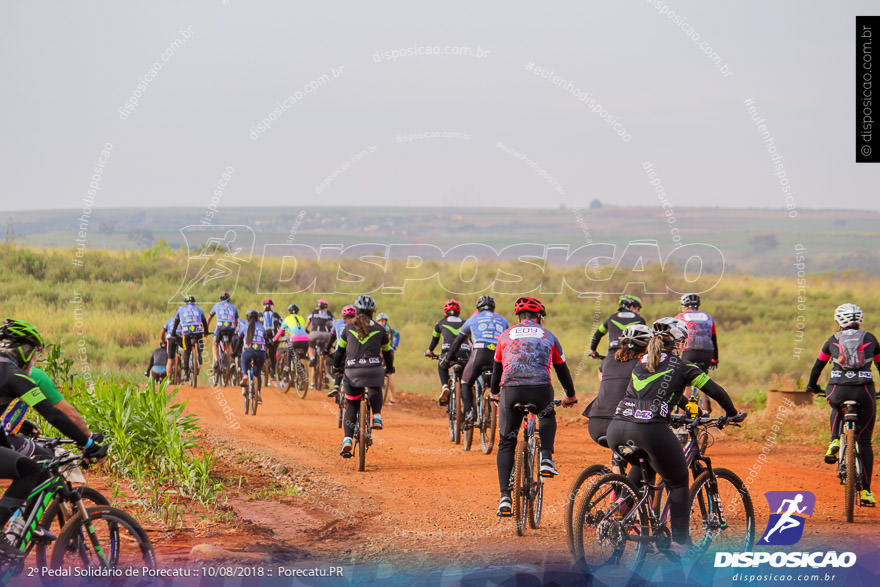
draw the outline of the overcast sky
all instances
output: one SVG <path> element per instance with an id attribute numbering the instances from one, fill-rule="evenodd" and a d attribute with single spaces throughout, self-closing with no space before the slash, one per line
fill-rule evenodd
<path id="1" fill-rule="evenodd" d="M 217 206 L 326 205 L 586 206 L 592 198 L 621 205 L 660 205 L 642 165 L 649 160 L 671 206 L 785 207 L 785 195 L 767 146 L 779 153 L 794 205 L 800 208 L 834 207 L 879 209 L 880 164 L 854 164 L 854 15 L 877 13 L 877 2 L 744 2 L 670 1 L 674 14 L 663 14 L 655 0 L 624 2 L 376 2 L 338 3 L 226 0 L 188 3 L 151 0 L 147 2 L 3 2 L 0 6 L 0 167 L 3 179 L 0 209 L 80 208 L 96 175 L 94 206 L 209 206 L 213 195 Z M 437 52 L 445 53 L 386 58 L 393 52 Z M 764 138 L 750 116 L 755 112 L 765 121 Z"/>

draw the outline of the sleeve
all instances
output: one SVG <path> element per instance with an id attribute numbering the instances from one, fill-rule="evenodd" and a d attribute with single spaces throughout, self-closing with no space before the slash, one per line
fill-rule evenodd
<path id="1" fill-rule="evenodd" d="M 597 351 L 598 345 L 601 339 L 604 335 L 607 330 L 607 327 L 605 331 L 601 330 L 605 327 L 603 323 L 594 333 L 590 345 L 590 351 Z"/>
<path id="2" fill-rule="evenodd" d="M 180 318 L 179 309 L 178 311 L 175 315 L 173 324 L 172 329 L 172 333 L 176 333 L 177 329 L 180 324 Z"/>
<path id="3" fill-rule="evenodd" d="M 430 342 L 428 346 L 428 350 L 432 352 L 438 344 L 440 340 L 441 334 L 439 330 L 439 321 L 435 326 L 432 333 L 432 337 Z"/>
<path id="4" fill-rule="evenodd" d="M 454 357 L 465 340 L 467 340 L 467 334 L 463 332 L 463 328 L 459 332 L 459 333 L 451 344 L 447 352 L 447 357 Z"/>
<path id="5" fill-rule="evenodd" d="M 503 370 L 503 366 L 500 360 L 499 361 L 497 350 L 496 353 L 496 357 L 493 366 L 493 370 L 491 380 L 491 393 L 497 396 L 500 391 L 500 383 Z"/>
<path id="6" fill-rule="evenodd" d="M 725 390 L 719 385 L 704 374 L 705 380 L 702 384 L 697 386 L 711 398 L 718 402 L 725 411 L 728 417 L 736 416 L 737 412 L 731 399 Z"/>
<path id="7" fill-rule="evenodd" d="M 217 305 L 215 304 L 211 309 L 209 315 L 211 317 L 213 317 L 216 313 L 216 309 Z"/>
<path id="8" fill-rule="evenodd" d="M 201 316 L 202 323 L 205 333 L 207 333 L 209 329 L 208 325 L 207 320 L 203 312 L 202 311 Z"/>
<path id="9" fill-rule="evenodd" d="M 713 345 L 713 359 L 718 363 L 719 355 L 719 349 L 717 340 L 717 336 L 714 330 L 714 322 L 713 324 L 713 330 L 711 338 Z"/>
<path id="10" fill-rule="evenodd" d="M 63 397 L 59 390 L 46 372 L 39 368 L 34 367 L 31 372 L 30 376 L 43 392 L 48 400 L 54 405 L 61 401 Z"/>
<path id="11" fill-rule="evenodd" d="M 499 339 L 495 351 L 494 358 L 495 362 L 499 363 L 503 363 L 503 351 L 505 344 L 502 339 L 503 335 Z"/>
<path id="12" fill-rule="evenodd" d="M 43 391 L 36 384 L 33 379 L 21 373 L 16 373 L 12 379 L 9 391 L 16 397 L 20 397 L 23 402 L 32 407 L 52 425 L 68 437 L 75 441 L 80 445 L 84 445 L 90 438 L 81 430 L 62 412 L 55 407 L 48 399 Z"/>
<path id="13" fill-rule="evenodd" d="M 154 365 L 154 355 L 152 352 L 150 355 L 150 359 L 148 364 L 147 371 L 148 372 L 151 370 Z"/>
<path id="14" fill-rule="evenodd" d="M 823 362 L 823 366 L 832 358 L 831 354 L 830 337 L 823 345 L 818 354 L 817 360 Z"/>
<path id="15" fill-rule="evenodd" d="M 564 390 L 567 397 L 573 397 L 575 394 L 575 390 L 572 378 L 567 364 L 564 361 L 553 365 L 558 379 Z"/>
<path id="16" fill-rule="evenodd" d="M 350 327 L 346 326 L 339 338 L 338 349 L 344 350 L 347 346 L 347 333 L 349 332 L 349 328 Z"/>
<path id="17" fill-rule="evenodd" d="M 382 344 L 381 349 L 383 352 L 392 350 L 391 345 L 391 337 L 388 329 L 382 329 Z"/>
<path id="18" fill-rule="evenodd" d="M 553 347 L 551 351 L 551 361 L 553 365 L 565 364 L 565 358 L 563 350 L 561 344 L 558 339 L 554 335 L 554 340 Z"/>

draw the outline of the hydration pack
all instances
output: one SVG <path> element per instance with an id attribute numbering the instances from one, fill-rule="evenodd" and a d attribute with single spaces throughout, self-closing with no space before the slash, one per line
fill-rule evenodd
<path id="1" fill-rule="evenodd" d="M 845 370 L 853 370 L 861 368 L 866 364 L 863 341 L 865 337 L 866 331 L 859 329 L 846 329 L 835 333 L 834 338 L 839 342 L 833 343 L 838 349 L 839 353 L 837 357 L 833 359 L 835 363 Z"/>

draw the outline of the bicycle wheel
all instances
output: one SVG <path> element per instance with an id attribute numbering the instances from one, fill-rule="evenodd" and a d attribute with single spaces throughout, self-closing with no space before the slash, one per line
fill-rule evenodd
<path id="1" fill-rule="evenodd" d="M 463 421 L 464 444 L 463 451 L 470 451 L 472 445 L 474 428 L 476 424 L 475 422 L 468 423 Z"/>
<path id="2" fill-rule="evenodd" d="M 359 420 L 358 424 L 360 441 L 358 447 L 358 471 L 362 473 L 365 469 L 365 458 L 368 441 L 368 431 L 370 424 L 368 421 L 368 411 L 367 406 L 368 398 L 366 397 L 366 391 L 364 391 L 364 397 L 361 397 L 359 409 Z"/>
<path id="3" fill-rule="evenodd" d="M 527 480 L 525 469 L 527 465 L 527 450 L 524 441 L 518 445 L 516 450 L 511 492 L 512 504 L 512 512 L 517 536 L 523 536 L 525 528 L 528 509 L 528 490 L 526 486 Z"/>
<path id="4" fill-rule="evenodd" d="M 248 387 L 242 388 L 244 399 L 244 415 L 248 415 L 250 411 L 250 395 Z"/>
<path id="5" fill-rule="evenodd" d="M 249 391 L 251 407 L 251 415 L 255 416 L 257 412 L 258 402 L 257 381 L 258 373 L 253 373 L 249 380 Z"/>
<path id="6" fill-rule="evenodd" d="M 480 435 L 482 454 L 491 454 L 494 444 L 495 435 L 497 428 L 497 405 L 487 397 L 484 397 L 483 406 L 484 417 Z"/>
<path id="7" fill-rule="evenodd" d="M 76 503 L 66 501 L 57 496 L 50 504 L 44 513 L 40 523 L 41 527 L 50 531 L 55 535 L 59 534 L 69 518 L 75 514 Z M 97 490 L 87 486 L 79 487 L 82 498 L 86 503 L 86 507 L 101 506 L 109 505 L 107 498 Z M 36 558 L 37 566 L 43 568 L 48 567 L 49 558 L 48 548 L 49 544 L 42 542 L 37 542 L 34 547 Z M 111 533 L 111 544 L 118 543 L 118 531 L 115 536 Z"/>
<path id="8" fill-rule="evenodd" d="M 575 556 L 573 518 L 576 510 L 575 505 L 581 488 L 585 486 L 587 492 L 590 488 L 591 484 L 601 476 L 605 475 L 611 472 L 609 468 L 603 465 L 595 464 L 582 470 L 578 476 L 573 481 L 565 498 L 564 525 L 569 549 L 573 556 Z"/>
<path id="9" fill-rule="evenodd" d="M 382 394 L 383 392 L 382 398 L 383 402 L 382 405 L 384 406 L 387 401 L 390 389 L 390 378 L 386 375 L 383 382 L 383 389 Z"/>
<path id="10" fill-rule="evenodd" d="M 691 486 L 689 500 L 690 524 L 690 533 L 694 548 L 694 552 L 697 557 L 716 552 L 727 552 L 750 551 L 754 547 L 755 521 L 753 504 L 747 488 L 741 479 L 730 470 L 719 468 L 714 470 L 714 478 L 708 470 L 700 474 Z"/>
<path id="11" fill-rule="evenodd" d="M 190 355 L 190 379 L 189 383 L 193 388 L 197 388 L 198 370 L 198 347 L 196 343 L 191 350 Z"/>
<path id="12" fill-rule="evenodd" d="M 124 574 L 125 569 L 140 569 L 144 567 L 154 568 L 156 564 L 155 554 L 150 541 L 142 527 L 128 514 L 116 508 L 107 506 L 88 507 L 89 524 L 85 524 L 81 512 L 72 517 L 63 528 L 52 551 L 51 564 L 52 568 L 106 568 L 123 570 L 122 576 L 118 577 L 120 584 L 131 579 Z M 118 538 L 113 539 L 114 532 Z"/>
<path id="13" fill-rule="evenodd" d="M 289 390 L 292 384 L 292 366 L 288 358 L 284 357 L 283 364 L 280 360 L 278 365 L 277 384 L 279 391 L 286 394 Z"/>
<path id="14" fill-rule="evenodd" d="M 456 378 L 454 392 L 454 435 L 453 442 L 456 444 L 461 444 L 461 436 L 463 424 L 463 420 L 461 394 L 461 380 Z"/>
<path id="15" fill-rule="evenodd" d="M 338 407 L 338 428 L 342 428 L 343 424 L 344 408 L 345 401 L 343 391 L 340 389 L 337 394 L 336 400 Z"/>
<path id="16" fill-rule="evenodd" d="M 533 442 L 528 451 L 529 461 L 529 465 L 526 472 L 529 480 L 529 524 L 532 529 L 539 529 L 540 525 L 542 513 L 543 493 L 543 479 L 540 475 L 541 455 L 541 445 L 539 437 L 536 435 L 532 437 Z"/>
<path id="17" fill-rule="evenodd" d="M 639 491 L 626 476 L 610 473 L 596 480 L 579 506 L 573 521 L 575 560 L 584 572 L 591 573 L 608 566 L 620 566 L 623 570 L 635 572 L 642 565 L 648 549 L 649 525 L 649 513 L 644 505 L 634 512 L 629 510 L 639 499 Z"/>
<path id="18" fill-rule="evenodd" d="M 450 441 L 454 443 L 455 441 L 455 408 L 457 401 L 457 396 L 454 381 L 451 390 L 451 394 L 447 404 L 447 412 L 449 423 L 449 429 Z"/>
<path id="19" fill-rule="evenodd" d="M 847 523 L 852 523 L 854 518 L 854 508 L 857 490 L 858 481 L 857 476 L 855 447 L 856 447 L 854 427 L 847 423 L 844 433 L 844 441 L 845 445 L 843 451 L 845 462 L 846 479 L 845 486 L 845 510 Z"/>
<path id="20" fill-rule="evenodd" d="M 299 398 L 304 399 L 309 391 L 309 376 L 308 372 L 300 359 L 296 358 L 294 366 L 295 370 L 295 377 L 296 391 Z"/>

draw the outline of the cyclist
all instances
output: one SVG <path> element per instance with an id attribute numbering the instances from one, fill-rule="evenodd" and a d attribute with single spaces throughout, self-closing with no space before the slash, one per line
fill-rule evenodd
<path id="1" fill-rule="evenodd" d="M 450 299 L 442 307 L 445 317 L 436 323 L 433 330 L 431 341 L 424 356 L 432 356 L 435 349 L 439 342 L 441 346 L 440 360 L 438 364 L 438 372 L 441 383 L 441 393 L 438 399 L 440 406 L 446 405 L 451 391 L 448 384 L 449 379 L 449 364 L 455 363 L 466 364 L 471 354 L 470 344 L 466 341 L 462 342 L 455 355 L 448 361 L 448 365 L 444 363 L 453 342 L 460 332 L 465 322 L 460 316 L 461 308 L 460 303 L 456 300 Z"/>
<path id="2" fill-rule="evenodd" d="M 718 365 L 718 348 L 716 326 L 713 317 L 709 314 L 700 310 L 701 300 L 700 295 L 693 293 L 689 293 L 682 296 L 681 301 L 681 312 L 675 317 L 687 322 L 688 336 L 681 357 L 686 362 L 695 364 L 705 372 Z M 711 403 L 707 401 L 705 407 L 707 412 L 711 413 Z"/>
<path id="3" fill-rule="evenodd" d="M 274 301 L 269 298 L 263 300 L 262 322 L 265 330 L 265 334 L 267 358 L 269 365 L 270 377 L 274 378 L 277 367 L 277 351 L 278 343 L 273 339 L 280 328 L 282 320 L 280 315 L 274 311 Z"/>
<path id="4" fill-rule="evenodd" d="M 79 445 L 84 450 L 83 454 L 90 459 L 100 460 L 108 454 L 106 447 L 98 444 L 47 398 L 41 388 L 28 376 L 44 343 L 42 337 L 34 325 L 22 320 L 7 319 L 0 331 L 0 405 L 5 406 L 19 398 L 32 407 L 52 425 Z M 13 480 L 0 500 L 0 528 L 7 522 L 15 510 L 19 508 L 39 482 L 47 478 L 46 470 L 35 461 L 11 449 L 6 435 L 4 431 L 0 435 L 0 478 Z M 0 539 L 0 554 L 13 558 L 20 558 L 24 554 L 10 547 L 4 539 Z M 38 533 L 49 539 L 54 538 L 49 532 L 41 528 Z"/>
<path id="5" fill-rule="evenodd" d="M 625 328 L 633 324 L 646 324 L 645 319 L 640 316 L 642 302 L 639 297 L 632 295 L 620 295 L 618 302 L 618 310 L 607 318 L 597 329 L 594 333 L 590 345 L 590 358 L 599 359 L 598 345 L 602 337 L 607 333 L 609 338 L 608 356 L 612 356 L 619 347 L 618 339 Z M 605 367 L 602 365 L 601 370 Z"/>
<path id="6" fill-rule="evenodd" d="M 441 361 L 441 366 L 448 369 L 451 361 L 451 357 L 455 357 L 459 349 L 470 336 L 471 353 L 463 372 L 461 385 L 462 405 L 465 416 L 465 425 L 470 426 L 476 418 L 472 388 L 476 380 L 482 373 L 485 367 L 492 367 L 495 355 L 496 345 L 500 336 L 509 326 L 507 320 L 495 312 L 495 301 L 492 296 L 484 295 L 475 300 L 477 312 L 466 321 L 451 345 L 445 359 Z"/>
<path id="7" fill-rule="evenodd" d="M 824 458 L 826 463 L 832 464 L 836 462 L 840 447 L 838 426 L 842 413 L 843 401 L 855 401 L 859 403 L 858 418 L 856 425 L 856 437 L 864 474 L 863 478 L 864 488 L 860 493 L 860 500 L 864 505 L 875 506 L 875 499 L 870 489 L 873 466 L 873 450 L 871 441 L 875 420 L 876 405 L 875 392 L 871 369 L 871 362 L 880 372 L 880 345 L 873 334 L 860 328 L 864 318 L 863 310 L 855 304 L 847 303 L 836 308 L 834 318 L 840 330 L 827 339 L 819 353 L 810 374 L 807 391 L 822 392 L 817 383 L 822 371 L 829 360 L 834 362 L 825 395 L 831 409 L 830 423 L 832 439 Z"/>
<path id="8" fill-rule="evenodd" d="M 248 369 L 251 365 L 257 381 L 257 403 L 262 405 L 261 390 L 262 383 L 261 376 L 266 358 L 265 343 L 266 339 L 264 326 L 260 321 L 261 313 L 255 309 L 249 309 L 246 314 L 247 321 L 244 330 L 244 342 L 241 359 L 242 377 L 241 383 L 243 396 L 247 393 L 246 388 L 248 384 Z"/>
<path id="9" fill-rule="evenodd" d="M 510 478 L 513 467 L 518 431 L 522 423 L 523 413 L 512 408 L 516 403 L 533 403 L 538 409 L 539 432 L 541 443 L 541 476 L 550 477 L 558 474 L 553 458 L 556 423 L 553 388 L 551 384 L 550 369 L 552 364 L 566 396 L 562 403 L 563 407 L 572 407 L 577 401 L 574 385 L 559 340 L 542 325 L 546 312 L 544 305 L 537 298 L 521 297 L 515 301 L 514 312 L 520 322 L 505 330 L 498 339 L 495 351 L 491 386 L 493 398 L 499 402 L 499 441 L 497 459 L 498 477 L 501 495 L 497 516 L 511 516 Z"/>
<path id="10" fill-rule="evenodd" d="M 688 471 L 682 446 L 669 425 L 669 415 L 681 398 L 688 384 L 697 387 L 717 401 L 724 409 L 727 417 L 734 417 L 737 412 L 727 392 L 694 364 L 687 363 L 678 356 L 688 335 L 686 322 L 676 318 L 661 318 L 652 325 L 654 335 L 648 345 L 647 350 L 633 370 L 630 383 L 616 409 L 614 418 L 607 428 L 607 442 L 616 453 L 621 446 L 636 445 L 647 454 L 649 476 L 653 479 L 655 472 L 661 475 L 669 492 L 670 514 L 673 552 L 680 555 L 685 553 L 689 539 L 688 484 Z M 640 467 L 631 467 L 628 477 L 638 486 L 641 480 Z"/>
<path id="11" fill-rule="evenodd" d="M 653 334 L 652 328 L 646 325 L 637 323 L 626 327 L 618 338 L 619 346 L 612 360 L 605 363 L 597 397 L 584 409 L 583 416 L 589 418 L 588 432 L 593 441 L 605 448 L 609 448 L 606 436 L 608 427 L 614 416 L 616 409 L 628 386 L 634 368 L 646 351 Z M 624 462 L 612 453 L 612 469 L 619 474 L 623 469 Z"/>
<path id="12" fill-rule="evenodd" d="M 386 313 L 379 313 L 376 317 L 376 322 L 388 331 L 391 344 L 392 353 L 394 353 L 399 345 L 401 337 L 400 332 L 389 326 L 389 315 Z M 395 384 L 393 374 L 387 374 L 389 386 L 389 389 L 387 401 L 389 405 L 393 405 L 396 403 L 394 399 Z"/>
<path id="13" fill-rule="evenodd" d="M 152 350 L 151 357 L 145 375 L 147 377 L 151 377 L 157 383 L 167 376 L 167 367 L 168 359 L 165 341 L 160 341 L 158 348 Z"/>
<path id="14" fill-rule="evenodd" d="M 341 309 L 341 318 L 334 321 L 330 344 L 328 345 L 327 354 L 330 354 L 331 348 L 335 351 L 338 347 L 338 343 L 341 338 L 342 333 L 347 325 L 351 323 L 356 314 L 355 306 L 347 305 Z M 340 392 L 342 378 L 342 374 L 334 374 L 334 385 L 332 390 L 328 393 L 328 397 L 334 397 Z"/>
<path id="15" fill-rule="evenodd" d="M 213 359 L 213 367 L 215 371 L 218 369 L 218 343 L 223 339 L 231 340 L 237 327 L 239 315 L 236 306 L 229 301 L 231 297 L 230 292 L 224 291 L 219 296 L 219 302 L 214 305 L 210 311 L 207 322 L 209 330 L 212 321 L 215 315 L 217 316 L 217 325 L 213 335 L 212 353 Z"/>
<path id="16" fill-rule="evenodd" d="M 289 337 L 285 362 L 284 369 L 288 370 L 293 360 L 297 360 L 306 355 L 309 349 L 309 334 L 306 325 L 306 320 L 302 317 L 298 315 L 299 307 L 295 304 L 289 304 L 288 309 L 289 314 L 282 322 L 280 328 L 274 336 L 273 341 L 278 341 L 286 332 Z"/>
<path id="17" fill-rule="evenodd" d="M 182 342 L 182 338 L 181 327 L 178 325 L 175 330 L 175 325 L 176 313 L 164 325 L 162 331 L 162 338 L 166 341 L 167 351 L 166 373 L 173 373 L 172 369 L 177 359 L 178 349 Z"/>
<path id="18" fill-rule="evenodd" d="M 352 322 L 345 327 L 340 338 L 334 359 L 334 368 L 336 372 L 344 372 L 343 382 L 346 401 L 344 417 L 344 437 L 340 454 L 345 457 L 351 456 L 353 448 L 352 437 L 359 407 L 359 401 L 366 392 L 373 412 L 372 428 L 378 430 L 384 428 L 381 414 L 382 402 L 382 387 L 385 374 L 394 372 L 393 359 L 388 331 L 372 320 L 376 307 L 375 299 L 367 295 L 360 295 L 353 304 L 357 314 Z"/>
<path id="19" fill-rule="evenodd" d="M 202 353 L 203 347 L 202 336 L 209 330 L 207 321 L 201 308 L 197 306 L 195 296 L 190 294 L 184 297 L 184 305 L 179 308 L 175 317 L 172 330 L 177 331 L 179 325 L 182 336 L 184 352 L 182 359 L 185 370 L 189 374 L 190 364 L 190 353 L 196 344 L 198 351 L 198 358 L 200 365 L 202 361 Z"/>
<path id="20" fill-rule="evenodd" d="M 311 367 L 316 365 L 316 348 L 319 347 L 325 351 L 329 348 L 333 319 L 334 320 L 333 314 L 329 310 L 329 302 L 323 298 L 316 301 L 316 307 L 307 318 L 306 327 L 309 332 L 308 338 L 309 342 L 308 353 Z M 317 380 L 311 382 L 312 389 L 316 386 Z"/>

